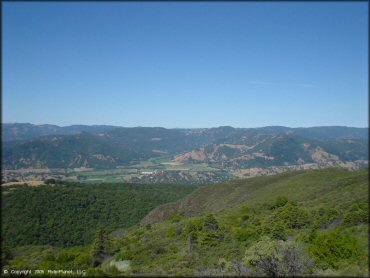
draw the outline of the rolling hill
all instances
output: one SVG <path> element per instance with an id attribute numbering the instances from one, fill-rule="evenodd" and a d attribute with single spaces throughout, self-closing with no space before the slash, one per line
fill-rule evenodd
<path id="1" fill-rule="evenodd" d="M 4 141 L 25 140 L 42 136 L 53 135 L 68 135 L 77 134 L 82 132 L 86 132 L 95 133 L 107 131 L 116 128 L 115 126 L 103 125 L 94 125 L 90 126 L 86 125 L 74 125 L 62 127 L 55 125 L 48 124 L 40 125 L 36 125 L 28 123 L 2 123 L 2 140 Z"/>
<path id="2" fill-rule="evenodd" d="M 280 127 L 269 127 L 250 129 L 224 127 L 205 129 L 174 129 L 138 127 L 134 128 L 116 128 L 109 126 L 75 126 L 59 128 L 52 126 L 31 127 L 42 130 L 42 134 L 52 131 L 57 133 L 61 130 L 70 133 L 77 132 L 77 134 L 61 135 L 51 135 L 22 140 L 8 140 L 19 134 L 25 138 L 31 134 L 26 132 L 9 132 L 15 128 L 9 123 L 3 130 L 4 143 L 2 147 L 3 157 L 3 169 L 38 168 L 65 168 L 88 167 L 104 169 L 130 165 L 152 158 L 166 156 L 183 163 L 212 163 L 215 167 L 223 170 L 242 169 L 257 167 L 265 168 L 275 166 L 301 165 L 315 163 L 325 166 L 336 166 L 356 169 L 365 166 L 368 159 L 367 129 L 339 127 L 292 128 Z"/>
<path id="3" fill-rule="evenodd" d="M 352 197 L 356 199 L 363 197 L 366 190 L 363 186 L 367 184 L 368 172 L 367 168 L 353 173 L 337 168 L 330 169 L 308 171 L 293 171 L 277 175 L 238 180 L 204 186 L 180 200 L 172 203 L 164 204 L 156 208 L 147 215 L 141 221 L 142 225 L 152 224 L 166 220 L 173 214 L 182 214 L 186 216 L 194 216 L 206 213 L 216 213 L 236 206 L 244 202 L 251 204 L 273 201 L 278 195 L 283 195 L 292 200 L 301 202 L 305 201 L 317 204 L 329 202 L 334 205 L 336 200 L 327 199 L 327 195 L 340 190 L 341 194 L 347 194 L 345 190 L 360 181 L 363 190 Z M 347 185 L 347 187 L 340 187 L 339 184 Z M 320 192 L 326 193 L 320 196 Z"/>

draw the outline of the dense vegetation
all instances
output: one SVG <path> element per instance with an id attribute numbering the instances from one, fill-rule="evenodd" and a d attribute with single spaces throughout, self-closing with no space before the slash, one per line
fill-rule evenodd
<path id="1" fill-rule="evenodd" d="M 283 276 L 322 275 L 368 276 L 368 266 L 368 170 L 350 172 L 334 169 L 328 169 L 284 174 L 271 177 L 264 177 L 202 187 L 180 201 L 175 202 L 170 213 L 161 218 L 157 216 L 167 211 L 168 207 L 163 206 L 150 215 L 157 219 L 149 223 L 116 232 L 108 239 L 104 230 L 98 230 L 96 234 L 94 244 L 90 246 L 62 249 L 50 247 L 15 247 L 2 254 L 8 268 L 53 269 L 85 269 L 89 275 L 114 275 L 118 274 L 133 275 L 219 275 Z M 189 198 L 194 198 L 196 202 L 189 202 Z"/>
<path id="2" fill-rule="evenodd" d="M 129 227 L 137 223 L 151 210 L 158 205 L 176 200 L 193 191 L 197 186 L 171 185 L 145 185 L 115 184 L 90 184 L 69 183 L 50 186 L 31 187 L 26 185 L 3 189 L 2 210 L 2 231 L 3 245 L 7 246 L 30 245 L 48 245 L 65 247 L 70 246 L 91 244 L 97 229 L 102 226 L 109 232 L 119 228 Z"/>

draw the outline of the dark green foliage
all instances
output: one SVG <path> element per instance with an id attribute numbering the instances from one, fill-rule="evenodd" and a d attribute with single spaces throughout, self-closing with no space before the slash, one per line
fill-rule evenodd
<path id="1" fill-rule="evenodd" d="M 300 229 L 307 226 L 311 221 L 311 216 L 307 209 L 292 203 L 288 203 L 283 207 L 281 208 L 275 213 L 274 218 L 276 222 L 280 222 L 290 229 Z"/>
<path id="2" fill-rule="evenodd" d="M 9 269 L 30 269 L 34 270 L 37 269 L 46 271 L 48 270 L 73 269 L 88 270 L 91 266 L 92 259 L 89 247 L 73 247 L 64 249 L 54 248 L 47 246 L 24 246 L 13 249 L 14 254 L 17 255 L 5 266 Z"/>
<path id="3" fill-rule="evenodd" d="M 172 214 L 170 217 L 170 221 L 173 223 L 179 222 L 183 217 L 183 215 L 176 213 Z"/>
<path id="4" fill-rule="evenodd" d="M 309 226 L 312 221 L 312 217 L 310 211 L 306 208 L 300 206 L 293 202 L 288 202 L 287 198 L 277 198 L 274 204 L 273 204 L 268 207 L 275 209 L 273 213 L 268 219 L 264 226 L 265 232 L 269 234 L 272 238 L 282 240 L 286 240 L 287 236 L 293 231 L 291 230 L 301 229 Z"/>
<path id="5" fill-rule="evenodd" d="M 92 248 L 92 262 L 94 267 L 101 264 L 105 259 L 112 255 L 113 247 L 112 241 L 111 240 L 107 234 L 107 232 L 102 228 L 101 228 L 97 231 L 96 235 Z"/>
<path id="6" fill-rule="evenodd" d="M 284 196 L 278 196 L 275 203 L 271 206 L 270 207 L 271 209 L 275 209 L 281 207 L 282 207 L 288 202 L 288 198 Z"/>
<path id="7" fill-rule="evenodd" d="M 13 255 L 10 248 L 6 247 L 7 246 L 2 246 L 1 251 L 1 257 L 0 266 L 1 270 L 4 264 L 5 266 L 12 258 L 13 260 Z"/>
<path id="8" fill-rule="evenodd" d="M 344 224 L 347 226 L 353 226 L 358 225 L 364 223 L 368 223 L 369 221 L 369 209 L 368 204 L 367 202 L 363 202 L 361 203 L 353 204 L 348 212 L 345 214 L 344 219 Z"/>
<path id="9" fill-rule="evenodd" d="M 195 186 L 166 185 L 132 185 L 110 184 L 82 184 L 73 183 L 65 185 L 35 187 L 19 186 L 9 194 L 3 195 L 2 210 L 2 235 L 4 239 L 4 243 L 10 246 L 23 245 L 34 245 L 47 244 L 57 246 L 70 246 L 91 244 L 96 230 L 99 226 L 103 226 L 109 232 L 119 228 L 129 227 L 137 223 L 151 210 L 160 204 L 176 200 L 195 189 Z"/>
<path id="10" fill-rule="evenodd" d="M 340 228 L 335 229 L 316 233 L 317 234 L 310 245 L 310 250 L 311 254 L 315 257 L 320 265 L 325 268 L 331 267 L 334 268 L 338 268 L 343 261 L 356 262 L 357 260 L 361 260 L 365 253 L 366 246 L 361 246 L 359 240 L 351 234 L 351 233 Z"/>
<path id="11" fill-rule="evenodd" d="M 214 246 L 218 245 L 220 241 L 224 240 L 224 233 L 222 229 L 220 229 L 219 225 L 216 219 L 213 214 L 209 214 L 205 217 L 203 225 L 202 233 L 200 233 L 200 241 L 202 245 L 210 246 Z"/>
<path id="12" fill-rule="evenodd" d="M 288 232 L 286 226 L 283 222 L 284 221 L 277 221 L 273 223 L 272 226 L 270 234 L 271 234 L 272 238 L 279 240 L 285 240 L 287 236 Z"/>
<path id="13" fill-rule="evenodd" d="M 54 184 L 56 183 L 56 180 L 52 178 L 51 179 L 47 179 L 43 182 L 47 185 Z"/>
<path id="14" fill-rule="evenodd" d="M 204 222 L 204 229 L 207 231 L 217 231 L 219 228 L 218 223 L 213 214 L 208 214 L 205 219 Z"/>
<path id="15" fill-rule="evenodd" d="M 193 252 L 197 249 L 198 239 L 198 233 L 194 231 L 192 231 L 189 235 L 189 252 Z"/>
<path id="16" fill-rule="evenodd" d="M 200 243 L 203 245 L 211 247 L 217 246 L 222 239 L 223 239 L 222 234 L 218 233 L 220 232 L 212 231 L 208 231 L 210 232 L 202 233 L 200 236 Z"/>
<path id="17" fill-rule="evenodd" d="M 196 234 L 203 229 L 203 224 L 201 220 L 199 219 L 193 219 L 195 220 L 188 221 L 183 231 L 183 235 L 187 236 L 192 233 L 196 233 Z"/>
<path id="18" fill-rule="evenodd" d="M 168 238 L 174 238 L 176 234 L 175 228 L 172 226 L 168 228 L 166 234 Z"/>
<path id="19" fill-rule="evenodd" d="M 332 224 L 337 220 L 340 219 L 337 217 L 340 217 L 340 213 L 338 208 L 334 207 L 327 208 L 321 207 L 321 208 L 313 212 L 314 223 L 314 227 L 317 228 L 325 228 Z"/>
<path id="20" fill-rule="evenodd" d="M 248 226 L 248 227 L 241 228 L 235 231 L 235 238 L 239 241 L 243 242 L 246 241 L 252 241 L 257 239 L 260 235 L 260 234 L 257 228 Z"/>

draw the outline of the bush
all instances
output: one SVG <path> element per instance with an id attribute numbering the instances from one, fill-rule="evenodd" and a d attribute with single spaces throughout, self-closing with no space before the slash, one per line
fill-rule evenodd
<path id="1" fill-rule="evenodd" d="M 270 232 L 271 236 L 275 239 L 281 240 L 285 240 L 287 237 L 287 231 L 286 227 L 282 221 L 276 221 L 278 222 L 274 222 Z"/>
<path id="2" fill-rule="evenodd" d="M 43 182 L 47 185 L 54 184 L 56 183 L 56 180 L 53 178 L 48 178 L 50 179 L 47 179 Z"/>
<path id="3" fill-rule="evenodd" d="M 183 215 L 177 213 L 173 213 L 170 217 L 169 219 L 171 222 L 172 223 L 176 223 L 180 221 L 183 217 Z"/>
<path id="4" fill-rule="evenodd" d="M 316 228 L 325 228 L 332 223 L 338 219 L 339 215 L 339 210 L 336 208 L 321 208 L 314 212 L 315 221 L 314 224 L 315 229 Z"/>
<path id="5" fill-rule="evenodd" d="M 184 236 L 188 236 L 190 233 L 195 232 L 201 231 L 203 228 L 203 224 L 201 220 L 202 219 L 194 219 L 190 221 L 189 221 L 186 225 L 183 231 L 182 232 Z"/>
<path id="6" fill-rule="evenodd" d="M 304 250 L 301 246 L 294 242 L 285 242 L 274 240 L 268 237 L 264 236 L 256 243 L 245 251 L 244 261 L 251 269 L 252 275 L 263 276 L 267 275 L 272 277 L 281 276 L 297 276 L 306 275 L 311 272 L 313 265 L 313 261 Z"/>
<path id="7" fill-rule="evenodd" d="M 287 228 L 294 229 L 299 229 L 305 227 L 309 225 L 311 221 L 311 217 L 307 209 L 299 207 L 300 206 L 290 203 L 288 203 L 277 211 L 274 216 L 274 220 L 278 222 L 281 221 Z"/>
<path id="8" fill-rule="evenodd" d="M 253 240 L 258 238 L 259 236 L 258 230 L 253 227 L 246 227 L 244 228 L 240 228 L 235 231 L 235 238 L 239 241 L 248 241 Z"/>
<path id="9" fill-rule="evenodd" d="M 176 234 L 175 228 L 174 227 L 170 227 L 167 229 L 166 236 L 169 238 L 174 238 Z"/>
<path id="10" fill-rule="evenodd" d="M 361 204 L 356 204 L 352 205 L 349 211 L 345 214 L 343 224 L 347 226 L 354 226 L 365 223 L 368 223 L 369 219 L 369 215 L 368 204 L 366 203 L 359 203 Z"/>
<path id="11" fill-rule="evenodd" d="M 270 206 L 270 209 L 274 209 L 279 208 L 285 206 L 288 202 L 288 198 L 284 196 L 278 196 L 275 202 L 275 203 Z"/>
<path id="12" fill-rule="evenodd" d="M 317 234 L 317 236 L 313 239 L 309 249 L 311 253 L 316 259 L 319 264 L 324 268 L 331 267 L 337 269 L 343 261 L 351 261 L 355 262 L 360 259 L 361 256 L 364 252 L 364 246 L 361 245 L 356 237 L 354 237 L 348 232 L 343 231 L 340 227 L 335 229 L 323 232 Z"/>

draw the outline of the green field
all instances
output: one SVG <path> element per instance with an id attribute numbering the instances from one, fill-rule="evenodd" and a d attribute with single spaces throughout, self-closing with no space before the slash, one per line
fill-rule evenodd
<path id="1" fill-rule="evenodd" d="M 165 156 L 163 157 L 155 158 L 140 162 L 141 163 L 122 168 L 103 170 L 83 171 L 75 172 L 71 172 L 70 175 L 74 175 L 78 176 L 81 182 L 123 182 L 132 175 L 138 175 L 144 172 L 149 172 L 157 170 L 170 171 L 179 171 L 202 172 L 208 172 L 219 171 L 219 169 L 211 168 L 207 163 L 191 164 L 185 164 L 172 161 L 171 157 Z"/>

